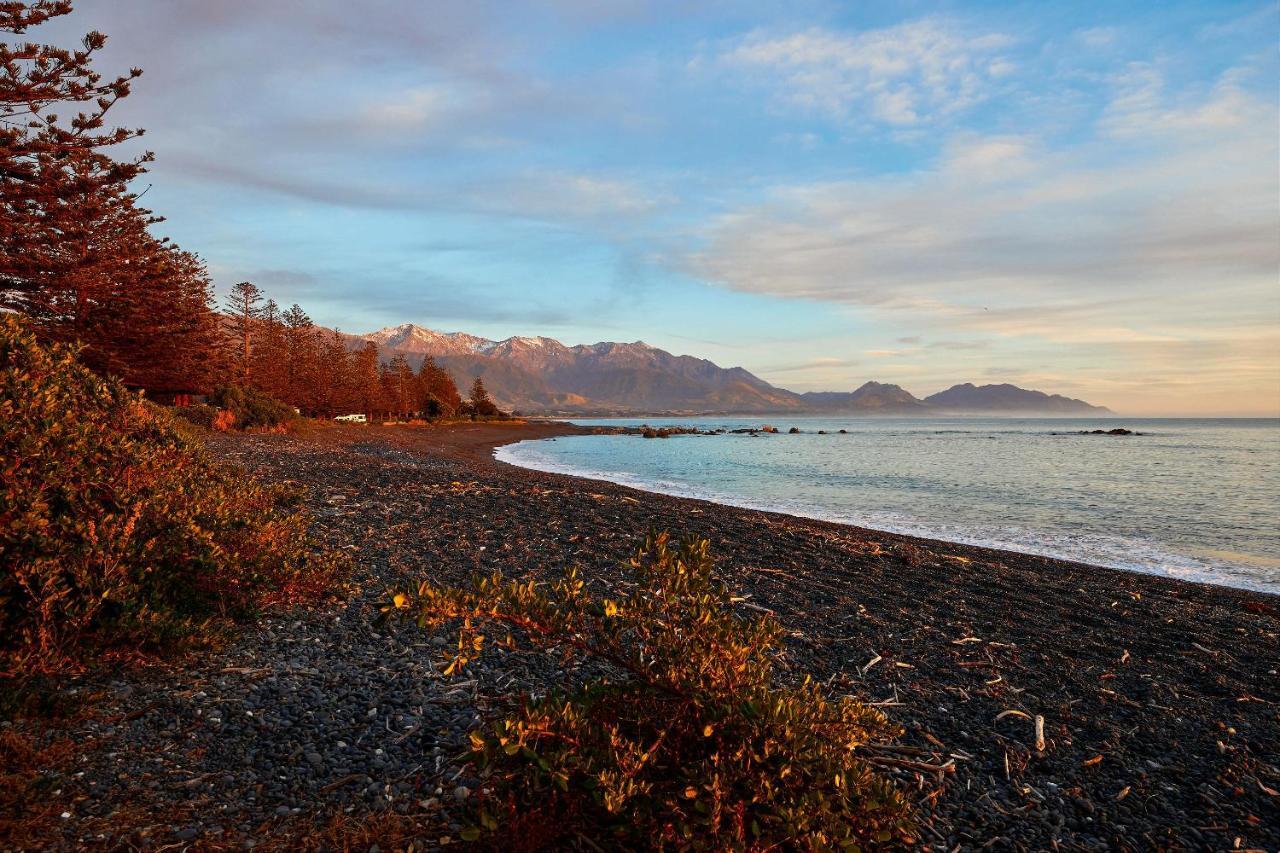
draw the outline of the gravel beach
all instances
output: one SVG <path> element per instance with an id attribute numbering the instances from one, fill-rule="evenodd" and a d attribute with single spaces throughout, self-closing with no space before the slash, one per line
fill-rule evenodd
<path id="1" fill-rule="evenodd" d="M 435 667 L 448 636 L 372 625 L 389 589 L 424 579 L 462 583 L 477 571 L 547 577 L 574 563 L 591 583 L 611 584 L 622 561 L 651 527 L 709 536 L 723 578 L 744 597 L 743 608 L 775 612 L 789 630 L 789 665 L 879 706 L 908 731 L 901 743 L 912 760 L 947 766 L 941 774 L 902 769 L 897 778 L 919 804 L 921 845 L 935 850 L 1280 850 L 1280 598 L 663 496 L 604 483 L 514 468 L 492 460 L 493 446 L 578 431 L 560 423 L 440 427 L 318 426 L 299 436 L 211 436 L 213 452 L 264 478 L 304 486 L 319 538 L 352 554 L 356 569 L 348 596 L 331 606 L 269 617 L 246 627 L 218 651 L 114 677 L 87 677 L 66 684 L 64 693 L 93 697 L 92 710 L 56 735 L 79 744 L 82 755 L 50 791 L 49 847 L 284 847 L 317 826 L 381 815 L 411 816 L 426 847 L 457 840 L 460 808 L 479 784 L 453 761 L 477 716 L 526 690 L 542 691 L 558 677 L 555 658 L 529 653 L 493 653 L 459 677 L 443 678 Z"/>

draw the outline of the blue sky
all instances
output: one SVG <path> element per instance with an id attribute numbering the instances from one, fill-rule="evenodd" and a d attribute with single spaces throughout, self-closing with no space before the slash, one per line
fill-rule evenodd
<path id="1" fill-rule="evenodd" d="M 1277 97 L 1280 14 L 1275 3 L 662 3 L 561 1 L 536 4 L 219 0 L 81 0 L 74 15 L 31 34 L 55 42 L 97 28 L 110 36 L 102 70 L 138 65 L 146 71 L 116 120 L 147 128 L 146 146 L 157 153 L 145 201 L 168 219 L 160 229 L 206 259 L 219 291 L 251 278 L 282 303 L 300 302 L 318 322 L 355 332 L 406 322 L 485 335 L 548 334 L 569 343 L 635 339 L 747 369 L 793 390 L 850 389 L 869 379 L 899 383 L 921 396 L 960 381 L 1008 382 L 1086 398 L 1129 414 L 1280 414 L 1280 163 Z"/>

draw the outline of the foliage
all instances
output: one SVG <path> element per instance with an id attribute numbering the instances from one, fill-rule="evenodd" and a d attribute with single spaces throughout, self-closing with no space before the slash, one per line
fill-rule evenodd
<path id="1" fill-rule="evenodd" d="M 463 404 L 451 375 L 427 356 L 416 373 L 402 353 L 382 363 L 376 344 L 366 341 L 363 347 L 352 351 L 342 333 L 317 328 L 299 304 L 283 310 L 250 281 L 235 285 L 224 306 L 226 348 L 231 370 L 230 384 L 260 392 L 297 408 L 304 414 L 328 417 L 362 412 L 371 418 L 449 417 Z"/>
<path id="2" fill-rule="evenodd" d="M 594 596 L 574 570 L 550 586 L 483 577 L 468 589 L 442 588 L 425 581 L 416 591 L 397 593 L 383 610 L 388 618 L 414 619 L 424 629 L 462 620 L 457 652 L 444 672 L 456 673 L 484 649 L 486 624 L 612 673 L 571 692 L 524 700 L 514 714 L 472 734 L 471 760 L 487 775 L 492 794 L 467 833 L 475 839 L 488 831 L 497 843 L 555 847 L 581 842 L 625 848 L 672 847 L 690 849 L 846 848 L 906 839 L 908 808 L 897 790 L 873 768 L 874 745 L 900 733 L 880 712 L 848 698 L 831 698 L 807 676 L 798 684 L 781 684 L 775 672 L 783 629 L 773 618 L 738 618 L 729 592 L 713 579 L 708 541 L 687 538 L 674 548 L 666 533 L 650 536 L 628 564 L 635 581 L 617 599 Z M 500 645 L 515 647 L 511 634 Z"/>
<path id="3" fill-rule="evenodd" d="M 175 417 L 192 424 L 208 429 L 213 429 L 219 412 L 216 407 L 204 404 L 197 404 L 189 406 L 173 407 L 170 411 Z"/>
<path id="4" fill-rule="evenodd" d="M 149 227 L 160 221 L 138 203 L 128 184 L 151 158 L 149 152 L 128 163 L 116 161 L 106 151 L 141 134 L 140 130 L 106 128 L 106 114 L 129 93 L 138 68 L 110 80 L 93 69 L 93 59 L 106 43 L 104 34 L 93 32 L 74 50 L 17 39 L 0 44 L 0 308 L 22 312 L 44 340 L 82 343 L 82 360 L 97 371 L 114 373 L 132 387 L 175 393 L 204 392 L 218 367 L 219 335 L 207 273 L 199 258 L 150 233 Z M 71 2 L 47 0 L 38 3 L 0 2 L 0 34 L 22 35 L 30 28 L 71 11 Z"/>
<path id="5" fill-rule="evenodd" d="M 243 616 L 269 601 L 328 594 L 339 564 L 332 558 L 314 555 L 306 516 L 296 509 L 296 494 L 261 486 L 237 471 L 218 465 L 180 432 L 167 412 L 143 401 L 116 381 L 99 377 L 76 361 L 74 348 L 60 345 L 45 348 L 16 317 L 0 317 L 0 572 L 0 672 L 30 674 L 79 665 L 104 646 L 167 641 L 188 636 L 210 615 Z"/>
<path id="6" fill-rule="evenodd" d="M 292 407 L 253 388 L 244 388 L 237 385 L 223 385 L 216 388 L 210 399 L 215 406 L 230 412 L 234 418 L 233 423 L 239 429 L 262 428 L 274 428 L 282 425 L 297 416 Z"/>
<path id="7" fill-rule="evenodd" d="M 262 299 L 262 291 L 253 283 L 245 281 L 235 284 L 227 298 L 225 308 L 226 314 L 231 323 L 229 335 L 232 340 L 232 364 L 236 382 L 241 385 L 248 385 L 250 381 L 252 362 L 252 340 L 254 328 L 262 313 L 262 309 L 257 306 Z"/>
<path id="8" fill-rule="evenodd" d="M 471 387 L 467 403 L 470 414 L 479 417 L 494 417 L 502 414 L 490 398 L 481 378 L 476 376 Z"/>
<path id="9" fill-rule="evenodd" d="M 424 397 L 423 412 L 427 417 L 449 417 L 455 414 L 462 405 L 462 400 L 455 383 L 447 370 L 437 364 L 429 354 L 424 359 L 417 376 L 420 388 Z"/>

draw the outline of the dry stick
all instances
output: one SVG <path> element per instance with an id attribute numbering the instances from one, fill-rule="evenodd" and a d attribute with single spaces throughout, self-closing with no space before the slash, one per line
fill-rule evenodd
<path id="1" fill-rule="evenodd" d="M 320 790 L 326 793 L 330 792 L 351 782 L 362 778 L 364 774 L 350 774 L 324 786 Z"/>
<path id="2" fill-rule="evenodd" d="M 1041 715 L 1036 715 L 1035 720 L 1035 727 L 1036 749 L 1039 752 L 1044 752 L 1046 745 L 1044 735 L 1044 717 Z"/>

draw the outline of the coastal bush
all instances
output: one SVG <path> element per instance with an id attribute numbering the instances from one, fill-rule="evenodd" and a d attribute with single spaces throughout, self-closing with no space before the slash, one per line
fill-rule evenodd
<path id="1" fill-rule="evenodd" d="M 278 427 L 297 417 L 294 408 L 254 388 L 228 384 L 217 387 L 210 399 L 211 404 L 232 414 L 234 427 L 240 429 L 262 428 L 269 429 Z M 213 423 L 216 427 L 219 422 L 215 419 Z M 224 431 L 228 427 L 224 425 L 220 429 Z"/>
<path id="2" fill-rule="evenodd" d="M 327 593 L 339 564 L 332 558 L 316 555 L 294 493 L 255 483 L 241 472 L 219 465 L 182 433 L 169 413 L 82 366 L 70 346 L 43 347 L 16 318 L 0 317 L 0 544 L 0 675 L 34 674 L 78 666 L 103 651 L 188 637 L 209 615 L 241 616 L 274 599 L 288 600 Z"/>
<path id="3" fill-rule="evenodd" d="M 832 698 L 810 678 L 782 684 L 774 672 L 783 629 L 772 617 L 738 618 L 728 589 L 714 580 L 708 541 L 686 538 L 675 547 L 666 533 L 650 536 L 627 564 L 633 581 L 616 598 L 593 595 L 574 570 L 550 585 L 504 581 L 499 575 L 478 579 L 468 588 L 444 588 L 425 582 L 416 590 L 397 593 L 384 608 L 384 618 L 413 620 L 425 629 L 460 622 L 460 639 L 444 674 L 457 673 L 491 643 L 482 632 L 486 626 L 508 635 L 498 645 L 533 644 L 608 675 L 538 699 L 525 697 L 513 713 L 471 733 L 470 757 L 489 791 L 478 799 L 466 837 L 531 849 L 581 845 L 627 849 L 850 849 L 909 838 L 908 807 L 899 792 L 874 766 L 875 748 L 901 733 L 879 711 L 848 698 Z"/>
<path id="4" fill-rule="evenodd" d="M 182 420 L 207 429 L 213 429 L 220 410 L 207 404 L 196 404 L 194 405 L 170 408 L 171 414 Z"/>

